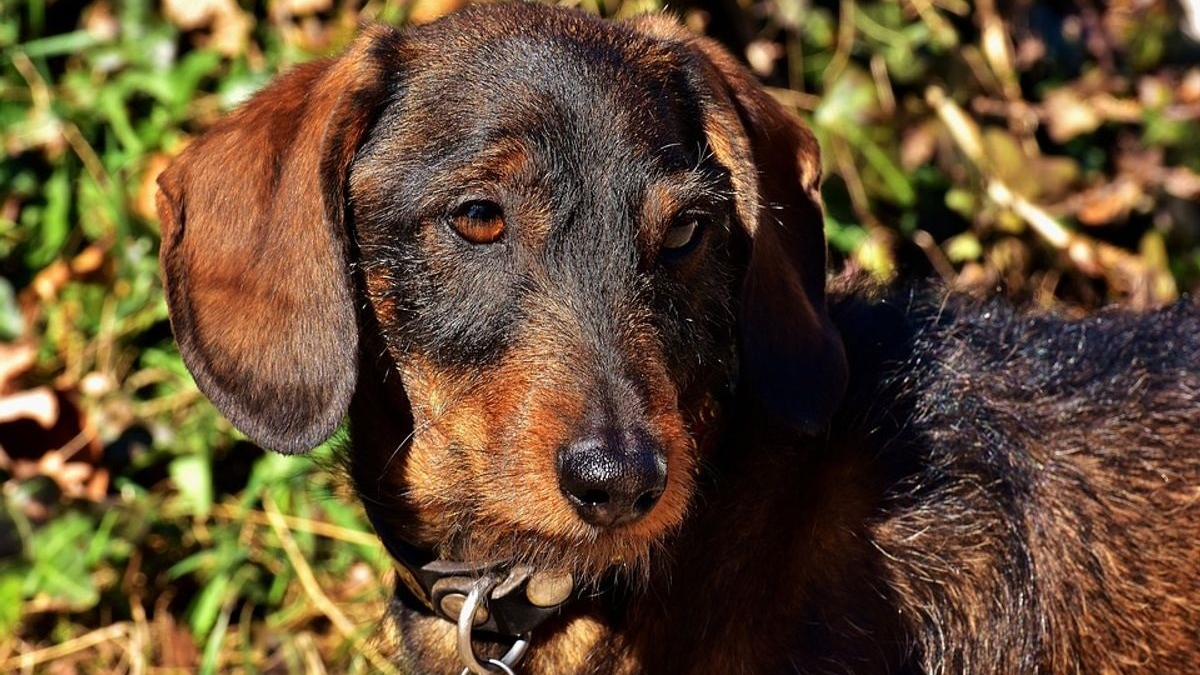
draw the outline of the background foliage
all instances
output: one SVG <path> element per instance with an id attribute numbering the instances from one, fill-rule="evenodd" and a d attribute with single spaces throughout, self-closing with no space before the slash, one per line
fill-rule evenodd
<path id="1" fill-rule="evenodd" d="M 338 50 L 362 20 L 422 23 L 456 7 L 456 0 L 393 2 L 342 0 L 5 0 L 0 3 L 0 481 L 0 673 L 365 672 L 380 668 L 367 639 L 382 608 L 388 564 L 351 501 L 337 498 L 336 474 L 311 461 L 268 456 L 242 440 L 198 394 L 171 341 L 157 270 L 154 177 L 187 141 L 289 64 Z M 691 28 L 717 36 L 745 59 L 783 101 L 811 120 L 825 148 L 829 238 L 840 265 L 886 278 L 936 278 L 969 292 L 1005 292 L 1027 303 L 1083 308 L 1115 300 L 1147 307 L 1200 288 L 1200 59 L 1192 1 L 1131 0 L 1062 2 L 934 0 L 692 0 L 671 6 Z M 656 0 L 579 0 L 586 10 L 620 17 L 660 8 Z"/>

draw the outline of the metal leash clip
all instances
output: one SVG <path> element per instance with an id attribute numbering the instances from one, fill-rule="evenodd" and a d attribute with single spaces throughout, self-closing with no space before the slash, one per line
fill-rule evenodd
<path id="1" fill-rule="evenodd" d="M 486 613 L 486 597 L 498 583 L 494 575 L 487 574 L 472 582 L 458 615 L 456 623 L 457 651 L 460 659 L 465 666 L 461 675 L 515 675 L 514 668 L 524 655 L 529 644 L 527 634 L 517 637 L 516 641 L 500 659 L 489 658 L 481 662 L 475 654 L 472 642 L 472 633 L 477 621 L 477 613 L 482 609 Z"/>

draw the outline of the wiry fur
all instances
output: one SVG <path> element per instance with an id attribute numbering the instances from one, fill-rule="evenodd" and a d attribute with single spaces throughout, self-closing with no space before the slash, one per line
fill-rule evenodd
<path id="1" fill-rule="evenodd" d="M 848 398 L 827 433 L 817 438 L 796 437 L 749 406 L 734 404 L 725 410 L 728 421 L 681 535 L 671 540 L 647 586 L 606 585 L 597 599 L 580 601 L 560 623 L 547 628 L 526 672 L 635 673 L 971 674 L 1183 673 L 1200 657 L 1200 387 L 1200 308 L 1188 301 L 1146 316 L 1110 309 L 1079 321 L 931 292 L 865 299 L 869 294 L 843 288 L 833 299 L 832 314 L 847 344 L 852 376 Z M 400 649 L 433 673 L 454 663 L 429 654 L 424 631 Z"/>
<path id="2" fill-rule="evenodd" d="M 1144 317 L 1110 310 L 1080 321 L 1021 315 L 998 303 L 975 308 L 962 301 L 911 307 L 917 327 L 910 352 L 888 377 L 899 394 L 885 408 L 904 411 L 902 428 L 881 447 L 898 466 L 912 465 L 886 493 L 882 518 L 871 529 L 872 540 L 886 558 L 887 575 L 926 672 L 1071 673 L 1186 672 L 1195 665 L 1200 634 L 1200 546 L 1197 535 L 1200 512 L 1200 312 L 1188 302 Z"/>

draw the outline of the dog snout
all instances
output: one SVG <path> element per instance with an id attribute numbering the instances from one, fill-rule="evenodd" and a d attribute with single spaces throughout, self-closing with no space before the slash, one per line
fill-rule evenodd
<path id="1" fill-rule="evenodd" d="M 608 430 L 581 438 L 560 449 L 558 460 L 558 471 L 561 490 L 584 521 L 598 527 L 610 527 L 635 522 L 650 512 L 666 488 L 667 464 L 662 448 L 645 433 L 622 434 Z"/>

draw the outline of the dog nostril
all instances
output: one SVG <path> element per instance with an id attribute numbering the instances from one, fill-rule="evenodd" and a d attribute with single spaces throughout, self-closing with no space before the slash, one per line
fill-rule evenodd
<path id="1" fill-rule="evenodd" d="M 658 446 L 641 434 L 619 439 L 614 433 L 587 437 L 560 450 L 558 465 L 560 488 L 583 520 L 595 526 L 613 526 L 628 523 L 641 518 L 651 511 L 663 492 L 666 482 L 666 465 Z"/>
<path id="2" fill-rule="evenodd" d="M 601 506 L 609 502 L 610 499 L 608 494 L 601 490 L 592 489 L 586 490 L 583 494 L 576 496 L 576 500 L 583 505 L 591 507 L 596 506 Z"/>
<path id="3" fill-rule="evenodd" d="M 633 507 L 634 512 L 640 516 L 649 512 L 657 502 L 663 493 L 663 489 L 656 489 L 645 492 L 635 500 Z"/>

